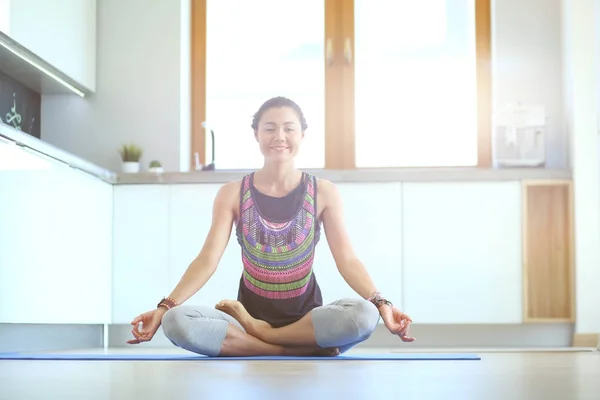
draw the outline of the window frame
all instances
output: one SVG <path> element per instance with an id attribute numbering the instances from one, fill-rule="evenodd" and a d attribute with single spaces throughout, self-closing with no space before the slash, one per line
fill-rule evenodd
<path id="1" fill-rule="evenodd" d="M 354 89 L 354 64 L 344 62 L 344 38 L 350 38 L 351 51 L 354 55 L 354 0 L 323 0 L 325 12 L 324 39 L 331 42 L 330 66 L 326 65 L 328 57 L 324 58 L 325 78 L 325 170 L 349 170 L 358 169 L 355 162 Z M 478 155 L 476 168 L 492 168 L 492 163 L 492 104 L 491 91 L 492 87 L 491 70 L 491 0 L 475 0 L 476 35 L 477 111 L 477 151 Z M 200 164 L 206 164 L 206 145 L 205 130 L 202 125 L 206 118 L 206 0 L 191 0 L 191 150 L 192 170 L 195 164 L 195 156 L 198 152 Z M 396 167 L 400 169 L 421 167 Z"/>

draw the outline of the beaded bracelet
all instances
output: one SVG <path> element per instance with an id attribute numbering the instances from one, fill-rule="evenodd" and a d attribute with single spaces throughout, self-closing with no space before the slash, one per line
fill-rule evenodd
<path id="1" fill-rule="evenodd" d="M 368 300 L 378 308 L 385 304 L 391 307 L 393 304 L 388 300 L 384 298 L 380 292 L 375 292 Z"/>
<path id="2" fill-rule="evenodd" d="M 167 298 L 163 298 L 157 305 L 157 308 L 162 307 L 160 306 L 167 308 L 167 310 L 171 310 L 170 309 L 175 307 L 178 305 L 176 301 L 173 299 L 169 297 L 165 297 Z"/>

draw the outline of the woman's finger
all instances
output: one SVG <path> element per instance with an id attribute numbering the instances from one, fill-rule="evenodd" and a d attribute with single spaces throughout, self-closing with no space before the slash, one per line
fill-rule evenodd
<path id="1" fill-rule="evenodd" d="M 411 324 L 407 323 L 405 327 L 402 331 L 400 335 L 401 339 L 405 342 L 411 342 L 415 340 L 415 338 L 413 337 L 408 336 L 409 325 Z"/>
<path id="2" fill-rule="evenodd" d="M 388 326 L 388 328 L 391 332 L 392 333 L 398 335 L 401 333 L 404 328 L 403 327 L 402 322 L 399 323 L 395 321 L 393 323 Z"/>
<path id="3" fill-rule="evenodd" d="M 146 335 L 135 330 L 132 330 L 132 334 L 136 337 L 135 338 L 141 341 L 145 341 L 146 339 Z"/>
<path id="4" fill-rule="evenodd" d="M 389 327 L 388 330 L 390 330 L 391 333 L 395 335 L 400 335 L 401 328 L 399 327 Z"/>
<path id="5" fill-rule="evenodd" d="M 406 336 L 406 333 L 408 329 L 408 323 L 405 321 L 401 321 L 400 325 L 399 323 L 397 329 L 395 329 L 393 333 L 400 337 Z"/>
<path id="6" fill-rule="evenodd" d="M 410 326 L 410 322 L 406 320 L 403 321 L 403 326 L 401 330 L 401 334 L 405 335 L 407 333 Z"/>
<path id="7" fill-rule="evenodd" d="M 411 342 L 415 340 L 415 338 L 414 337 L 402 336 L 401 335 L 401 340 L 404 342 Z"/>
<path id="8" fill-rule="evenodd" d="M 402 313 L 401 318 L 401 319 L 406 320 L 410 322 L 413 322 L 410 316 L 406 314 Z"/>
<path id="9" fill-rule="evenodd" d="M 134 327 L 132 329 L 132 333 L 139 335 L 140 335 L 143 333 L 139 331 L 139 329 L 138 325 L 134 325 Z"/>

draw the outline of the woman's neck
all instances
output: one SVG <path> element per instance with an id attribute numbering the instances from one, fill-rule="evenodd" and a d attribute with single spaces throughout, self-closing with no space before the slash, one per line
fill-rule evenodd
<path id="1" fill-rule="evenodd" d="M 288 164 L 266 164 L 259 170 L 255 174 L 255 185 L 257 182 L 259 186 L 274 192 L 286 192 L 295 188 L 299 183 L 302 176 L 302 172 L 296 168 L 292 163 Z"/>

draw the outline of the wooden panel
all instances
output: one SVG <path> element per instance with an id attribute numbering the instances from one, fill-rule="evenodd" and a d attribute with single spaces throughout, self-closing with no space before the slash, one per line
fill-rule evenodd
<path id="1" fill-rule="evenodd" d="M 403 289 L 405 310 L 417 324 L 491 324 L 518 323 L 522 322 L 521 215 L 521 186 L 519 182 L 442 182 L 420 183 L 403 183 Z"/>
<path id="2" fill-rule="evenodd" d="M 331 167 L 343 169 L 356 169 L 355 152 L 355 77 L 354 18 L 354 1 L 350 1 L 342 0 L 343 6 L 341 12 L 342 27 L 341 34 L 341 59 L 342 63 L 340 85 L 338 89 L 341 95 L 340 102 L 343 108 L 338 124 L 343 128 L 341 137 L 334 137 L 333 140 L 343 144 L 335 146 L 343 152 L 339 155 L 338 162 Z"/>
<path id="3" fill-rule="evenodd" d="M 571 187 L 570 182 L 523 182 L 523 230 L 524 318 L 526 322 L 572 321 L 574 314 L 573 285 Z"/>
<path id="4" fill-rule="evenodd" d="M 202 125 L 206 118 L 206 0 L 192 0 L 191 7 L 191 83 L 192 87 L 191 94 L 191 136 L 192 144 L 191 169 L 194 170 L 195 164 L 195 154 L 199 153 L 199 162 L 204 165 L 206 156 L 206 140 L 205 131 Z"/>
<path id="5" fill-rule="evenodd" d="M 353 100 L 353 65 L 344 65 L 344 36 L 347 22 L 344 18 L 344 10 L 348 8 L 347 3 L 353 3 L 353 1 L 334 0 L 325 0 L 325 55 L 324 59 L 325 65 L 325 169 L 346 169 L 353 168 L 354 162 L 354 150 L 347 139 L 347 124 L 353 123 L 353 114 L 348 114 L 344 118 L 346 105 L 345 94 Z M 350 147 L 352 157 L 350 163 L 347 152 Z M 351 85 L 345 90 L 345 85 Z"/>
<path id="6" fill-rule="evenodd" d="M 575 334 L 573 338 L 572 347 L 589 347 L 596 348 L 600 351 L 600 333 L 595 333 L 593 334 Z"/>
<path id="7" fill-rule="evenodd" d="M 491 131 L 492 127 L 491 114 L 492 101 L 491 86 L 491 0 L 476 0 L 476 52 L 477 64 L 476 68 L 477 72 L 477 109 L 478 131 L 478 161 L 477 166 L 480 168 L 490 168 L 492 165 L 492 148 Z"/>

